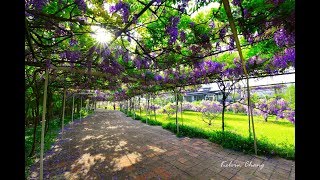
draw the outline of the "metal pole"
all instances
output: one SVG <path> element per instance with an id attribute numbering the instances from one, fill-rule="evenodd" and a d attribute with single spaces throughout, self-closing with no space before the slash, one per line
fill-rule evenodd
<path id="1" fill-rule="evenodd" d="M 181 102 L 180 106 L 181 104 L 181 116 L 182 126 L 183 124 L 183 112 L 182 107 L 183 99 L 181 99 L 180 104 Z"/>
<path id="2" fill-rule="evenodd" d="M 152 111 L 149 105 L 149 118 L 151 121 L 151 115 L 152 117 L 151 112 Z M 151 94 L 149 97 L 149 102 L 152 104 L 151 100 L 152 96 Z"/>
<path id="3" fill-rule="evenodd" d="M 81 97 L 80 100 L 81 98 L 80 109 L 80 122 L 81 120 L 81 116 L 82 104 L 82 95 Z"/>
<path id="4" fill-rule="evenodd" d="M 148 124 L 149 110 L 149 99 L 150 97 L 148 93 L 147 95 L 147 113 L 146 124 Z"/>
<path id="5" fill-rule="evenodd" d="M 177 135 L 179 133 L 179 129 L 178 118 L 178 92 L 175 92 L 176 98 L 176 121 L 177 131 Z"/>
<path id="6" fill-rule="evenodd" d="M 140 118 L 141 116 L 141 102 L 140 104 L 141 100 L 141 96 L 140 94 L 138 101 L 139 99 L 139 106 Z"/>
<path id="7" fill-rule="evenodd" d="M 155 102 L 155 94 L 153 98 L 154 112 L 154 116 L 156 122 L 156 115 Z"/>
<path id="8" fill-rule="evenodd" d="M 240 42 L 238 38 L 237 30 L 235 26 L 235 25 L 231 11 L 229 1 L 227 0 L 222 0 L 227 16 L 229 21 L 231 30 L 235 41 L 236 45 L 240 58 L 244 72 L 245 76 L 246 76 L 247 86 L 248 105 L 248 110 L 251 111 L 247 114 L 250 114 L 251 118 L 252 127 L 254 139 L 254 147 L 255 153 L 257 156 L 257 148 L 255 131 L 253 118 L 253 114 L 251 106 L 250 96 L 249 81 L 249 76 L 244 62 L 244 58 L 242 52 L 241 45 L 240 47 Z"/>
<path id="9" fill-rule="evenodd" d="M 90 101 L 86 100 L 87 104 L 86 102 L 86 110 L 88 113 L 89 106 L 88 108 L 89 102 Z"/>
<path id="10" fill-rule="evenodd" d="M 73 125 L 74 115 L 74 93 L 73 95 L 72 108 L 72 123 Z"/>
<path id="11" fill-rule="evenodd" d="M 135 111 L 135 103 L 136 97 L 133 97 L 133 107 L 134 117 L 134 121 L 136 117 L 134 116 L 136 116 Z"/>
<path id="12" fill-rule="evenodd" d="M 65 109 L 66 93 L 66 89 L 64 89 L 63 105 L 62 121 L 62 135 L 63 133 L 64 127 L 64 123 Z"/>
<path id="13" fill-rule="evenodd" d="M 47 94 L 48 78 L 48 68 L 46 68 L 45 75 L 45 82 L 44 93 L 43 104 L 42 121 L 41 139 L 40 161 L 40 180 L 43 180 L 43 162 L 44 146 L 44 138 L 45 124 L 46 108 Z"/>
<path id="14" fill-rule="evenodd" d="M 130 99 L 128 99 L 127 102 L 127 114 L 128 116 L 131 111 L 130 106 Z"/>

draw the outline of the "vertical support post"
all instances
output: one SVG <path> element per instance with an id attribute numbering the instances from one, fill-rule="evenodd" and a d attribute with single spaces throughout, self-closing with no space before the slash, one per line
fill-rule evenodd
<path id="1" fill-rule="evenodd" d="M 149 107 L 149 118 L 151 121 L 151 112 L 152 110 L 150 106 Z M 149 95 L 149 103 L 151 101 L 152 95 Z"/>
<path id="2" fill-rule="evenodd" d="M 138 100 L 139 102 L 139 106 L 140 118 L 141 116 L 141 97 L 140 95 Z"/>
<path id="3" fill-rule="evenodd" d="M 80 120 L 81 122 L 81 117 L 82 103 L 82 95 L 79 96 L 81 96 L 80 99 L 81 99 L 80 102 Z"/>
<path id="4" fill-rule="evenodd" d="M 135 108 L 135 103 L 136 97 L 133 97 L 133 104 L 132 102 L 133 106 L 134 119 L 134 121 L 136 117 Z"/>
<path id="5" fill-rule="evenodd" d="M 89 109 L 89 99 L 87 99 L 86 102 L 87 102 L 86 105 L 86 110 L 88 113 Z"/>
<path id="6" fill-rule="evenodd" d="M 130 104 L 130 99 L 128 99 L 127 102 L 127 115 L 129 115 L 131 111 Z"/>
<path id="7" fill-rule="evenodd" d="M 72 100 L 73 98 L 72 103 L 72 123 L 73 125 L 74 115 L 74 95 L 73 93 L 73 97 Z"/>
<path id="8" fill-rule="evenodd" d="M 66 88 L 64 88 L 63 102 L 63 106 L 62 121 L 62 133 L 63 135 L 64 127 L 64 123 L 65 109 L 66 94 Z"/>
<path id="9" fill-rule="evenodd" d="M 183 124 L 183 112 L 182 107 L 183 99 L 182 97 L 180 102 L 181 108 L 181 116 L 182 126 Z"/>
<path id="10" fill-rule="evenodd" d="M 230 7 L 229 1 L 227 0 L 222 0 L 230 25 L 231 29 L 236 45 L 240 58 L 244 72 L 246 78 L 247 84 L 247 89 L 248 107 L 249 113 L 247 114 L 250 114 L 251 118 L 252 127 L 254 140 L 254 147 L 255 153 L 257 156 L 257 148 L 255 131 L 254 127 L 253 114 L 251 106 L 250 96 L 249 81 L 249 76 L 245 65 L 241 47 L 240 45 L 240 41 L 239 41 L 237 32 L 233 18 Z"/>
<path id="11" fill-rule="evenodd" d="M 178 118 L 178 93 L 176 90 L 175 94 L 176 98 L 176 121 L 177 131 L 177 135 L 179 133 L 179 129 Z"/>
<path id="12" fill-rule="evenodd" d="M 146 124 L 148 124 L 149 108 L 149 100 L 150 96 L 151 95 L 147 94 L 147 113 Z"/>
<path id="13" fill-rule="evenodd" d="M 154 112 L 155 122 L 156 120 L 156 114 L 155 101 L 155 96 L 154 94 L 153 98 Z"/>
<path id="14" fill-rule="evenodd" d="M 49 71 L 47 67 L 45 73 L 45 80 L 44 91 L 43 104 L 42 121 L 41 138 L 40 155 L 40 180 L 43 180 L 43 162 L 44 146 L 44 139 L 45 123 L 46 110 L 47 94 L 48 78 Z"/>

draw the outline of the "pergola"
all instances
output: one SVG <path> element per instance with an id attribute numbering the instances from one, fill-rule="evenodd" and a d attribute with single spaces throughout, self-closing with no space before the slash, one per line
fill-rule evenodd
<path id="1" fill-rule="evenodd" d="M 141 57 L 150 58 L 155 65 L 161 62 L 163 66 L 159 65 L 155 68 L 146 63 L 141 66 L 142 61 L 138 61 L 141 64 L 136 64 L 135 68 L 128 67 L 124 68 L 118 68 L 116 63 L 112 64 L 117 57 L 109 55 L 117 52 L 117 56 L 122 55 L 121 62 L 125 61 L 125 57 L 129 58 L 129 55 L 118 53 L 120 48 L 108 49 L 108 52 L 101 50 L 96 57 L 107 57 L 101 67 L 96 64 L 92 63 L 91 53 L 81 60 L 91 63 L 86 70 L 82 62 L 77 62 L 80 66 L 71 68 L 64 66 L 65 62 L 61 60 L 60 66 L 52 64 L 48 60 L 41 62 L 29 61 L 25 63 L 29 66 L 40 67 L 45 67 L 42 122 L 41 139 L 40 166 L 40 179 L 43 179 L 43 162 L 44 140 L 44 135 L 46 116 L 47 92 L 49 73 L 50 69 L 66 73 L 78 75 L 88 76 L 92 85 L 99 82 L 91 82 L 91 77 L 100 78 L 105 80 L 100 87 L 115 88 L 113 84 L 126 86 L 129 92 L 125 93 L 117 99 L 117 93 L 122 93 L 117 91 L 113 91 L 111 100 L 116 101 L 127 100 L 131 98 L 142 94 L 155 92 L 163 90 L 174 90 L 176 99 L 176 116 L 177 132 L 179 132 L 179 125 L 177 120 L 178 102 L 178 88 L 193 85 L 200 84 L 209 79 L 209 82 L 216 82 L 217 79 L 224 80 L 220 73 L 215 71 L 215 64 L 205 64 L 207 69 L 214 67 L 212 72 L 203 75 L 199 75 L 197 79 L 191 82 L 186 77 L 185 79 L 178 77 L 177 83 L 162 81 L 157 85 L 150 77 L 152 73 L 158 75 L 162 72 L 169 69 L 181 74 L 180 70 L 180 66 L 189 66 L 190 75 L 196 75 L 197 71 L 193 73 L 191 63 L 198 64 L 201 60 L 229 50 L 220 50 L 211 52 L 206 54 L 202 57 L 198 57 L 194 55 L 183 57 L 170 42 L 175 39 L 171 34 L 176 34 L 177 29 L 175 19 L 176 15 L 169 18 L 170 24 L 167 28 L 166 33 L 170 35 L 169 44 L 158 56 L 164 55 L 158 60 L 150 54 L 151 49 L 147 49 L 146 45 L 134 38 L 129 32 L 130 27 L 136 24 L 136 21 L 148 11 L 156 17 L 162 16 L 162 13 L 157 13 L 162 4 L 166 3 L 161 1 L 151 0 L 149 3 L 139 2 L 143 7 L 138 13 L 137 12 L 129 22 L 123 14 L 125 25 L 119 25 L 118 21 L 100 23 L 100 25 L 109 28 L 114 27 L 115 35 L 109 43 L 104 46 L 108 48 L 120 38 L 119 42 L 123 47 L 122 52 L 131 44 L 126 44 L 121 36 L 126 36 L 136 42 L 136 50 L 131 57 L 141 55 Z M 231 33 L 228 35 L 231 42 L 233 41 L 236 46 L 232 48 L 237 51 L 239 58 L 239 67 L 230 70 L 240 70 L 239 79 L 246 79 L 246 91 L 248 99 L 247 103 L 249 108 L 249 128 L 251 123 L 253 133 L 255 154 L 257 154 L 257 147 L 252 108 L 251 107 L 249 78 L 253 76 L 248 69 L 243 51 L 244 44 L 240 42 L 239 36 L 244 32 L 239 33 L 239 23 L 236 25 L 234 16 L 228 0 L 221 0 L 219 8 L 223 7 L 226 17 L 224 20 L 229 23 Z M 55 14 L 46 14 L 42 12 L 26 9 L 26 13 L 39 16 L 49 21 L 51 17 L 53 21 L 70 22 L 75 23 L 79 26 L 90 26 L 91 24 L 83 20 L 55 16 Z M 32 28 L 27 29 L 26 38 L 31 56 L 35 59 L 40 59 L 41 53 L 37 54 L 34 43 L 41 48 L 52 46 L 46 45 L 41 45 L 32 34 L 34 32 Z M 183 62 L 171 62 L 166 65 L 165 59 L 175 59 L 168 53 L 166 56 L 166 52 L 170 52 L 177 56 L 182 56 Z M 64 122 L 66 94 L 68 87 L 64 86 L 64 90 L 62 124 L 62 132 L 63 134 Z M 120 2 L 113 8 L 118 8 L 119 13 L 126 14 L 126 3 Z M 97 93 L 87 93 L 79 92 L 72 95 L 73 102 L 72 105 L 72 121 L 73 123 L 74 105 L 74 100 L 75 94 L 84 95 L 94 95 Z M 215 33 L 221 35 L 223 31 L 227 31 L 225 26 Z M 139 68 L 139 73 L 134 74 L 130 72 Z M 151 8 L 156 3 L 160 3 L 159 7 Z M 27 27 L 31 27 L 30 22 L 26 20 Z M 264 71 L 259 75 L 262 76 L 268 73 Z M 75 56 L 75 54 L 65 54 L 65 56 Z M 145 84 L 146 88 L 138 87 Z M 70 37 L 80 32 L 74 32 Z M 100 69 L 104 68 L 110 68 L 104 71 Z M 157 18 L 160 23 L 163 19 Z M 80 83 L 82 76 L 78 77 Z M 178 1 L 184 5 L 184 1 Z M 284 69 L 287 67 L 281 67 L 278 69 Z M 265 32 L 266 36 L 271 33 Z M 177 15 L 182 16 L 183 12 Z M 83 5 L 78 5 L 80 9 Z M 82 106 L 82 96 L 81 98 L 81 108 Z M 289 16 L 285 13 L 284 17 Z M 148 99 L 148 108 L 149 106 L 149 97 Z M 239 7 L 243 10 L 243 6 Z M 260 21 L 257 17 L 256 21 Z M 286 65 L 291 67 L 291 64 Z M 191 47 L 196 48 L 196 46 Z"/>

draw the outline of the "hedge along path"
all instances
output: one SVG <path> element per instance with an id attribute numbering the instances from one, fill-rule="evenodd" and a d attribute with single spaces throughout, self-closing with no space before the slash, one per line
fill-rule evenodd
<path id="1" fill-rule="evenodd" d="M 132 179 L 147 179 L 151 178 L 170 179 L 252 179 L 295 179 L 295 162 L 281 158 L 266 158 L 262 156 L 249 155 L 231 150 L 223 149 L 221 146 L 204 139 L 182 137 L 184 138 L 179 138 L 171 132 L 164 129 L 160 126 L 150 126 L 139 121 L 134 120 L 123 113 L 119 111 L 97 109 L 94 114 L 88 116 L 81 120 L 75 120 L 73 126 L 69 124 L 65 126 L 63 139 L 60 134 L 57 140 L 49 151 L 45 153 L 44 164 L 44 179 L 123 179 L 127 178 Z M 39 161 L 31 167 L 31 171 L 29 179 L 39 179 Z"/>

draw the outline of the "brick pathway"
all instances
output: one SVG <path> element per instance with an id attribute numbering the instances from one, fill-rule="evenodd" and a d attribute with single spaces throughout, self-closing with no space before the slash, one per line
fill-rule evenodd
<path id="1" fill-rule="evenodd" d="M 91 115 L 84 119 L 76 122 L 73 126 L 67 126 L 63 138 L 59 137 L 57 141 L 51 149 L 45 154 L 44 169 L 44 175 L 46 179 L 216 179 L 220 180 L 227 179 L 295 179 L 295 162 L 279 158 L 273 158 L 269 159 L 262 157 L 257 157 L 226 149 L 224 149 L 218 145 L 203 139 L 189 138 L 178 138 L 172 133 L 159 126 L 150 126 L 125 116 L 124 114 L 118 111 L 97 110 L 95 114 Z M 31 175 L 28 179 L 38 179 L 39 165 L 38 161 L 31 169 Z"/>

